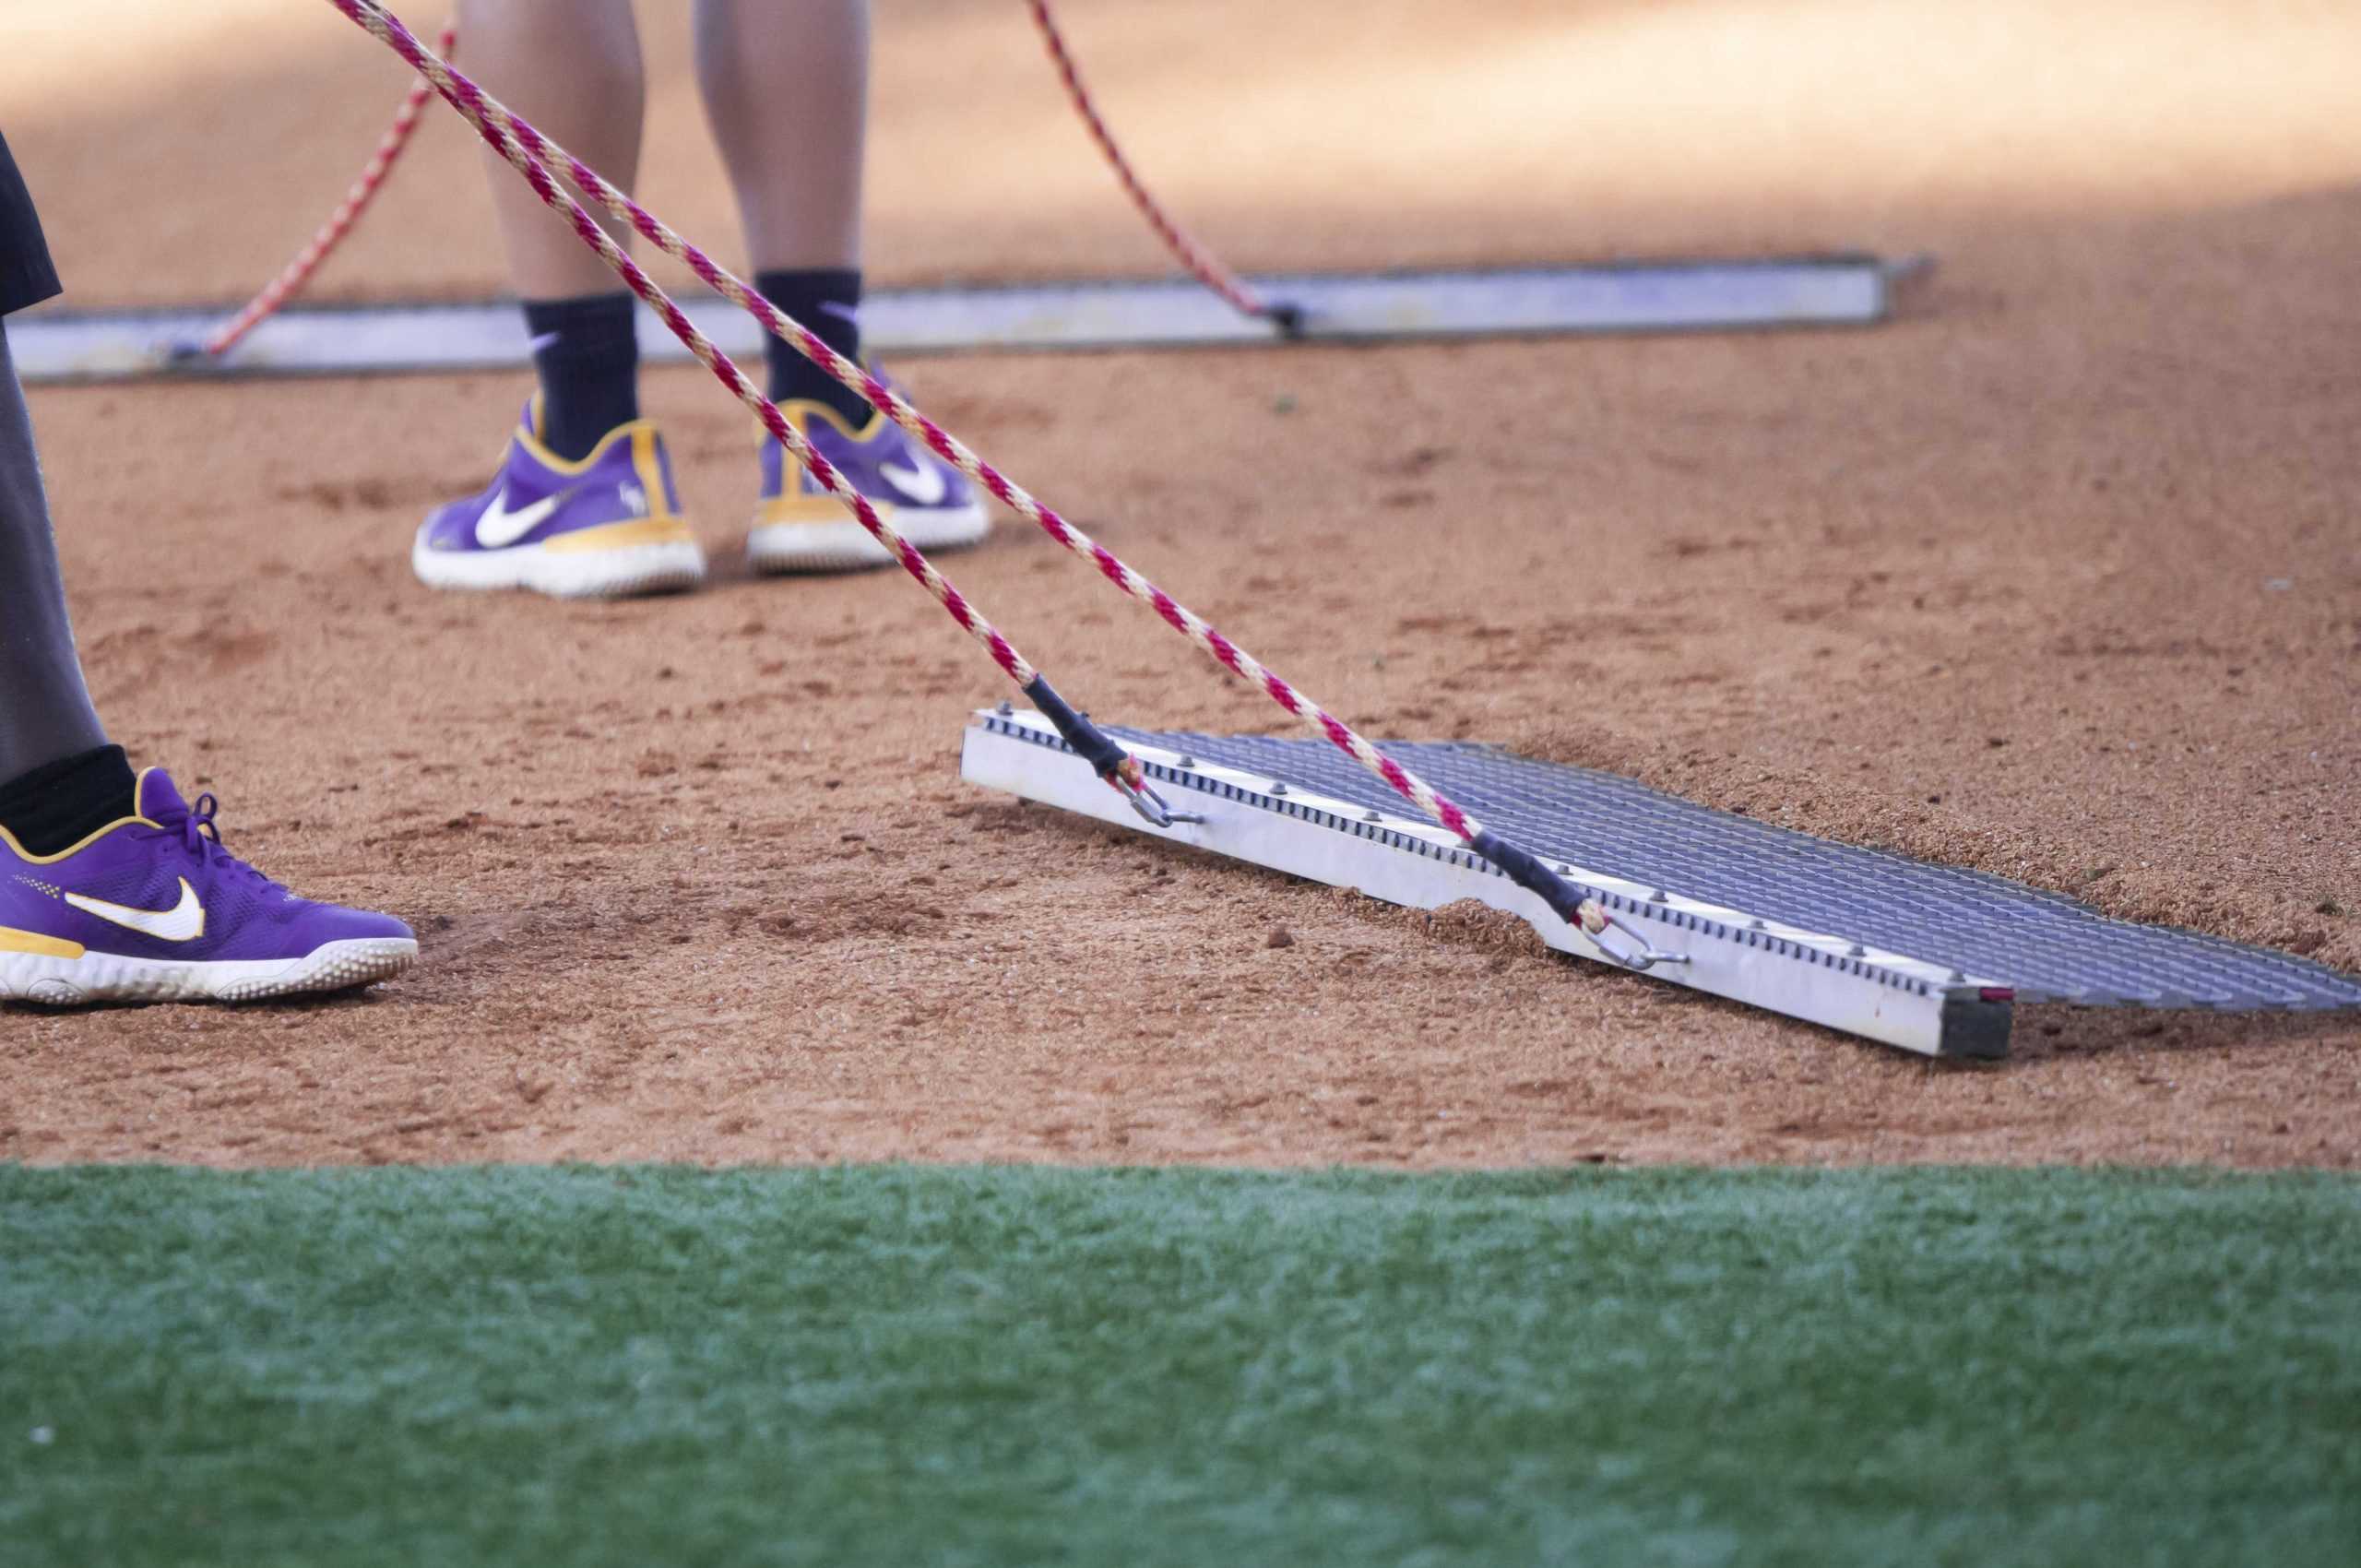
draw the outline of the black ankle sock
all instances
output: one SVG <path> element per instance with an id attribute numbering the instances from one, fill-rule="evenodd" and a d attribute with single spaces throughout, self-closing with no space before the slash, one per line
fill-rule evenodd
<path id="1" fill-rule="evenodd" d="M 636 392 L 637 347 L 635 332 L 635 298 L 626 292 L 558 300 L 525 301 L 523 310 L 541 390 L 541 439 L 558 457 L 575 461 L 587 456 L 609 432 L 639 417 Z"/>
<path id="2" fill-rule="evenodd" d="M 30 855 L 50 855 L 69 848 L 94 831 L 135 812 L 136 781 L 122 746 L 110 744 L 44 765 L 0 784 L 0 821 Z"/>
<path id="3" fill-rule="evenodd" d="M 803 324 L 838 353 L 858 362 L 860 352 L 860 336 L 857 315 L 862 291 L 862 275 L 857 268 L 805 269 L 766 269 L 756 273 L 756 289 L 789 316 Z M 837 411 L 856 431 L 865 427 L 874 416 L 867 401 L 802 356 L 793 347 L 774 336 L 765 338 L 769 396 L 774 402 L 798 398 L 820 402 Z"/>

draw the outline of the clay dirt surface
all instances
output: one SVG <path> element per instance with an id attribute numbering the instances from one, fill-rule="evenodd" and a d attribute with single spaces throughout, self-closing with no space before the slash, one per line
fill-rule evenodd
<path id="1" fill-rule="evenodd" d="M 1205 238 L 1247 269 L 1866 249 L 1940 257 L 1874 330 L 1209 353 L 949 358 L 899 364 L 925 408 L 1325 702 L 1379 736 L 1485 739 L 1820 834 L 1988 870 L 2153 919 L 2361 968 L 2361 142 L 2349 134 L 2361 18 L 2348 5 L 1568 4 L 1363 5 L 1068 5 L 1074 46 L 1142 165 Z M 961 785 L 955 756 L 967 713 L 1009 694 L 991 663 L 901 576 L 758 582 L 735 564 L 755 478 L 753 422 L 696 371 L 646 381 L 720 580 L 698 596 L 605 606 L 431 594 L 409 577 L 408 539 L 429 505 L 481 485 L 525 388 L 520 375 L 36 389 L 32 398 L 89 677 L 118 740 L 222 800 L 230 846 L 306 893 L 396 910 L 421 932 L 421 966 L 362 997 L 256 1007 L 0 1013 L 0 1160 L 994 1160 L 1496 1166 L 1581 1160 L 2361 1162 L 2361 1020 L 2023 1010 L 2007 1063 L 1946 1065 L 1546 955 L 1531 933 L 1478 914 L 1415 915 L 1014 803 Z M 6 131 L 44 205 L 75 305 L 234 299 L 270 272 L 340 193 L 401 87 L 400 71 L 325 5 L 136 3 L 111 20 L 41 6 L 0 59 Z M 1014 4 L 881 0 L 871 252 L 884 280 L 1159 273 L 1163 265 L 1068 116 Z M 1076 702 L 1133 724 L 1277 732 L 1285 717 L 1013 522 L 949 571 Z M 467 297 L 500 286 L 475 155 L 445 114 L 320 286 L 323 298 Z M 650 7 L 650 205 L 735 260 L 726 189 L 701 141 L 675 7 Z"/>

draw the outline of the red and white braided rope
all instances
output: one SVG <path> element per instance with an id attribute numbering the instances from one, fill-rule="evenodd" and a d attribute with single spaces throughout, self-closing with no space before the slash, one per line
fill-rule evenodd
<path id="1" fill-rule="evenodd" d="M 1150 580 L 1022 489 L 854 362 L 848 360 L 586 165 L 523 121 L 425 48 L 378 0 L 328 0 L 331 4 L 408 61 L 523 174 L 545 204 L 567 218 L 575 230 L 761 422 L 965 628 L 986 644 L 998 664 L 1022 685 L 1036 673 L 1000 634 L 828 464 L 573 199 L 556 188 L 545 165 L 563 167 L 573 184 L 663 251 L 687 264 L 698 278 L 870 402 L 986 491 L 1094 566 L 1126 595 L 1144 602 L 1228 671 L 1258 686 L 1278 705 L 1351 756 L 1454 835 L 1471 843 L 1484 828 L 1462 809 L 1256 659 Z"/>
<path id="2" fill-rule="evenodd" d="M 583 207 L 557 186 L 541 160 L 561 155 L 534 130 L 419 43 L 401 22 L 374 0 L 330 0 L 337 7 L 409 62 L 528 182 L 541 201 L 566 219 L 575 232 L 759 420 L 764 425 L 944 608 L 960 626 L 983 643 L 996 663 L 1020 686 L 1029 684 L 1039 673 L 928 559 L 896 530 L 866 498 L 749 381 L 736 364 L 700 332 L 673 301 L 623 252 Z"/>
<path id="3" fill-rule="evenodd" d="M 408 142 L 433 87 L 422 77 L 410 85 L 391 124 L 340 204 L 298 255 L 234 317 L 200 344 L 202 353 L 217 357 L 226 353 L 301 290 L 364 211 Z M 456 21 L 444 27 L 438 40 L 438 53 L 447 60 L 456 52 L 457 31 Z"/>
<path id="4" fill-rule="evenodd" d="M 1276 318 L 1283 311 L 1266 301 L 1199 244 L 1171 220 L 1141 181 L 1101 117 L 1058 28 L 1047 0 L 1027 0 L 1027 6 L 1074 106 L 1133 202 L 1172 255 L 1203 284 L 1245 315 Z"/>
<path id="5" fill-rule="evenodd" d="M 1072 102 L 1133 203 L 1173 256 L 1203 284 L 1242 314 L 1274 320 L 1291 331 L 1299 320 L 1294 308 L 1267 302 L 1178 226 L 1140 180 L 1097 109 L 1046 0 L 1026 0 L 1030 12 Z M 391 124 L 340 204 L 292 260 L 231 319 L 196 347 L 199 353 L 217 358 L 225 354 L 299 293 L 366 209 L 409 141 L 427 99 L 436 89 L 423 77 L 409 89 Z M 445 25 L 438 37 L 436 53 L 446 62 L 456 54 L 457 20 Z"/>
<path id="6" fill-rule="evenodd" d="M 330 0 L 338 9 L 410 63 L 525 178 L 544 204 L 553 208 L 717 377 L 754 411 L 762 423 L 951 614 L 1078 746 L 1093 738 L 1111 754 L 1101 773 L 1154 820 L 1163 817 L 1160 802 L 1151 814 L 1140 799 L 1154 800 L 1134 760 L 1073 717 L 1033 667 L 781 414 L 622 250 L 581 205 L 557 187 L 547 165 L 562 164 L 576 187 L 630 222 L 636 232 L 691 267 L 701 279 L 923 440 L 931 450 L 1092 564 L 1127 594 L 1141 600 L 1230 671 L 1261 686 L 1275 702 L 1361 764 L 1593 939 L 1606 956 L 1638 969 L 1685 957 L 1657 953 L 1607 910 L 1597 895 L 1571 886 L 1524 849 L 1489 832 L 1459 807 L 1244 652 L 1157 587 L 1015 485 L 857 364 L 851 362 L 606 181 L 432 53 L 377 0 Z M 1637 944 L 1625 952 L 1605 935 L 1611 927 Z"/>

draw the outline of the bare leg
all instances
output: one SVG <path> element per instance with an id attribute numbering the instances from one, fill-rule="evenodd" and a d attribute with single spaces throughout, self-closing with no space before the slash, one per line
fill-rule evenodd
<path id="1" fill-rule="evenodd" d="M 458 27 L 468 69 L 495 96 L 625 191 L 635 185 L 641 148 L 645 89 L 643 63 L 630 0 L 461 0 Z M 602 262 L 548 209 L 496 153 L 486 148 L 494 207 L 516 289 L 525 300 L 561 299 L 611 292 L 621 286 Z M 629 246 L 629 228 L 593 208 L 618 241 Z"/>
<path id="2" fill-rule="evenodd" d="M 108 742 L 92 706 L 77 657 L 28 411 L 7 348 L 5 328 L 0 328 L 0 783 Z"/>
<path id="3" fill-rule="evenodd" d="M 860 221 L 870 33 L 869 0 L 698 0 L 695 11 L 696 65 L 706 113 L 732 181 L 753 267 L 756 270 L 856 268 L 860 265 Z"/>

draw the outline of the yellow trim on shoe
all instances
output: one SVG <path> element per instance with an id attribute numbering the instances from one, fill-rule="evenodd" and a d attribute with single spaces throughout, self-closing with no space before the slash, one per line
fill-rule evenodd
<path id="1" fill-rule="evenodd" d="M 632 431 L 634 467 L 648 500 L 648 517 L 656 519 L 674 517 L 660 462 L 656 431 L 652 422 L 642 420 L 623 428 Z"/>
<path id="2" fill-rule="evenodd" d="M 86 948 L 78 944 L 11 928 L 0 927 L 0 953 L 13 953 L 71 960 L 85 956 Z"/>
<path id="3" fill-rule="evenodd" d="M 33 865 L 53 864 L 72 857 L 98 840 L 128 826 L 138 826 L 160 830 L 162 825 L 135 813 L 116 819 L 95 830 L 69 847 L 49 855 L 31 855 L 4 825 L 0 825 L 0 847 L 5 847 L 21 862 Z M 134 802 L 140 798 L 148 774 L 156 770 L 151 766 L 140 769 L 135 783 Z"/>
<path id="4" fill-rule="evenodd" d="M 575 530 L 545 540 L 540 548 L 551 553 L 570 553 L 677 543 L 695 544 L 695 536 L 683 519 L 671 515 L 627 520 Z"/>
<path id="5" fill-rule="evenodd" d="M 778 526 L 844 523 L 857 529 L 860 527 L 851 513 L 831 495 L 782 495 L 759 502 L 753 526 L 757 528 Z M 880 517 L 890 522 L 896 509 L 892 503 L 872 500 L 872 505 Z"/>
<path id="6" fill-rule="evenodd" d="M 628 440 L 634 444 L 635 467 L 649 490 L 651 509 L 663 507 L 667 502 L 661 486 L 652 476 L 655 472 L 653 457 L 656 430 L 652 421 L 644 418 L 620 425 L 607 433 L 586 457 L 575 461 L 558 457 L 539 436 L 540 408 L 538 392 L 532 406 L 531 425 L 519 427 L 511 437 L 535 460 L 557 474 L 571 477 L 588 471 L 618 441 Z M 643 448 L 647 455 L 644 465 L 640 459 Z"/>
<path id="7" fill-rule="evenodd" d="M 791 452 L 782 451 L 781 495 L 759 501 L 753 528 L 813 524 L 856 523 L 842 504 L 830 494 L 809 495 L 800 493 L 804 466 Z M 870 422 L 856 431 L 832 406 L 812 399 L 789 399 L 777 404 L 782 414 L 797 430 L 809 434 L 813 419 L 822 420 L 849 439 L 864 442 L 874 437 L 888 420 L 883 411 L 872 409 Z M 868 496 L 880 517 L 890 520 L 896 508 L 893 503 Z M 765 432 L 757 445 L 775 439 Z"/>
<path id="8" fill-rule="evenodd" d="M 870 420 L 856 430 L 833 406 L 816 400 L 791 398 L 777 404 L 782 415 L 800 431 L 809 432 L 811 417 L 818 416 L 850 439 L 864 442 L 876 434 L 888 417 L 881 410 L 872 408 Z M 773 439 L 765 433 L 763 441 Z"/>

